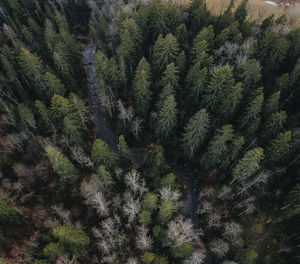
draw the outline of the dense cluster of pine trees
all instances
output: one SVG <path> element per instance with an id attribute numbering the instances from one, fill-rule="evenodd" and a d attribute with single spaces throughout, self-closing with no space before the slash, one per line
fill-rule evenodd
<path id="1" fill-rule="evenodd" d="M 299 262 L 300 169 L 300 28 L 295 28 L 286 17 L 267 17 L 260 21 L 249 21 L 247 12 L 248 0 L 236 2 L 232 0 L 224 12 L 216 14 L 208 10 L 204 0 L 194 0 L 188 5 L 180 6 L 169 1 L 156 0 L 150 1 L 44 0 L 3 0 L 0 6 L 0 263 L 32 263 L 37 264 L 60 263 L 192 264 L 213 263 L 231 264 L 278 263 L 286 264 Z M 116 135 L 116 150 L 103 138 L 97 138 L 94 130 L 107 130 L 97 124 L 96 115 L 104 115 Z M 88 44 L 96 50 L 94 67 L 84 67 L 81 54 Z M 98 99 L 88 96 L 91 86 L 87 78 L 95 78 Z M 137 162 L 136 153 L 144 157 L 144 161 Z M 91 112 L 92 107 L 101 107 L 101 111 Z"/>

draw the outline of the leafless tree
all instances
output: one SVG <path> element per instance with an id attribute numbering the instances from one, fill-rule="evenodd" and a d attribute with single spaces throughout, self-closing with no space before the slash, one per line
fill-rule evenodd
<path id="1" fill-rule="evenodd" d="M 216 193 L 216 192 L 215 188 L 208 186 L 206 187 L 204 187 L 199 193 L 199 197 L 201 198 L 205 197 L 203 198 L 208 198 L 215 197 Z"/>
<path id="2" fill-rule="evenodd" d="M 87 201 L 87 203 L 92 203 L 92 201 L 91 201 L 95 193 L 96 193 L 101 190 L 102 190 L 102 184 L 99 178 L 96 174 L 92 174 L 88 182 L 87 179 L 86 179 L 82 181 L 80 189 L 81 194 Z"/>
<path id="3" fill-rule="evenodd" d="M 216 239 L 209 243 L 209 245 L 210 251 L 218 258 L 224 258 L 228 252 L 229 250 L 229 248 L 228 243 L 221 239 Z"/>
<path id="4" fill-rule="evenodd" d="M 139 262 L 137 258 L 135 257 L 129 257 L 126 262 L 126 264 L 139 264 Z"/>
<path id="5" fill-rule="evenodd" d="M 173 189 L 170 187 L 161 187 L 163 188 L 159 189 L 160 198 L 163 200 L 169 201 L 180 206 L 180 204 L 178 203 L 182 195 L 181 192 L 177 189 Z"/>
<path id="6" fill-rule="evenodd" d="M 129 222 L 133 222 L 137 215 L 138 214 L 139 214 L 141 206 L 140 205 L 140 201 L 138 200 L 134 200 L 132 196 L 128 197 L 130 198 L 126 198 L 125 203 L 123 207 L 123 214 L 128 217 L 129 221 L 128 219 Z"/>
<path id="7" fill-rule="evenodd" d="M 223 264 L 239 264 L 237 262 L 225 260 L 225 261 L 221 263 Z"/>
<path id="8" fill-rule="evenodd" d="M 71 215 L 70 211 L 64 209 L 62 204 L 58 205 L 55 205 L 51 207 L 52 210 L 54 214 L 58 216 L 59 220 L 64 224 L 67 225 L 71 223 Z"/>
<path id="9" fill-rule="evenodd" d="M 101 222 L 101 227 L 103 231 L 106 236 L 107 237 L 111 238 L 115 233 L 117 230 L 117 228 L 115 224 L 115 220 L 112 218 L 110 217 L 106 219 Z"/>
<path id="10" fill-rule="evenodd" d="M 144 181 L 136 170 L 132 170 L 125 175 L 125 182 L 126 184 L 134 194 L 139 194 L 141 195 L 147 191 L 146 185 Z"/>
<path id="11" fill-rule="evenodd" d="M 110 117 L 112 117 L 112 115 L 115 110 L 115 103 L 112 96 L 108 96 L 110 95 L 103 94 L 100 99 L 102 104 L 105 106 L 108 112 Z"/>
<path id="12" fill-rule="evenodd" d="M 243 230 L 242 229 L 241 225 L 237 223 L 232 221 L 233 222 L 225 223 L 223 235 L 224 237 L 232 242 L 233 242 L 238 239 L 238 238 L 241 234 Z"/>
<path id="13" fill-rule="evenodd" d="M 76 257 L 74 256 L 70 257 L 66 255 L 63 255 L 59 257 L 56 263 L 57 264 L 79 264 L 79 262 L 78 262 Z"/>
<path id="14" fill-rule="evenodd" d="M 194 251 L 189 257 L 184 260 L 184 264 L 204 264 L 205 262 L 205 258 L 206 256 L 203 250 L 199 249 L 198 249 Z"/>
<path id="15" fill-rule="evenodd" d="M 24 143 L 29 137 L 29 135 L 24 131 L 23 131 L 19 133 L 8 134 L 6 137 L 3 137 L 1 143 L 5 150 L 1 151 L 3 152 L 7 152 L 14 153 L 14 151 L 23 151 Z"/>
<path id="16" fill-rule="evenodd" d="M 222 200 L 229 200 L 233 197 L 232 188 L 226 185 L 223 185 L 221 190 L 218 193 L 218 198 Z"/>
<path id="17" fill-rule="evenodd" d="M 82 148 L 77 146 L 71 146 L 70 148 L 72 155 L 73 159 L 83 167 L 92 168 L 93 166 L 93 164 L 89 157 L 85 154 Z"/>
<path id="18" fill-rule="evenodd" d="M 221 222 L 221 217 L 219 213 L 215 212 L 208 215 L 208 217 L 207 222 L 208 220 L 208 227 L 211 228 L 218 228 L 220 227 L 222 223 Z"/>
<path id="19" fill-rule="evenodd" d="M 199 203 L 198 212 L 200 214 L 211 213 L 213 209 L 213 207 L 212 205 L 209 201 L 205 200 L 200 204 Z"/>
<path id="20" fill-rule="evenodd" d="M 139 134 L 142 128 L 142 124 L 144 120 L 140 119 L 141 118 L 136 117 L 133 121 L 131 125 L 131 130 L 134 136 L 138 141 L 139 139 Z"/>
<path id="21" fill-rule="evenodd" d="M 172 242 L 175 247 L 182 245 L 184 243 L 190 243 L 194 241 L 194 240 L 198 238 L 198 236 L 202 234 L 202 232 L 203 231 L 194 229 L 193 223 L 192 223 L 191 219 L 186 219 L 181 216 L 178 216 L 168 224 L 168 236 L 169 238 Z"/>
<path id="22" fill-rule="evenodd" d="M 110 202 L 107 201 L 103 193 L 101 192 L 96 192 L 93 196 L 92 201 L 92 203 L 93 207 L 97 210 L 97 213 L 101 216 L 108 216 L 109 214 L 109 207 Z"/>
<path id="23" fill-rule="evenodd" d="M 142 251 L 150 250 L 152 246 L 153 240 L 152 242 L 152 238 L 148 235 L 148 229 L 144 226 L 140 226 L 138 229 L 136 240 L 136 247 L 139 249 L 144 250 Z"/>

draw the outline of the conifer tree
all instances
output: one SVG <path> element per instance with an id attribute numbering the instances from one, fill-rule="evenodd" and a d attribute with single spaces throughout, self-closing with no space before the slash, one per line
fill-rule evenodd
<path id="1" fill-rule="evenodd" d="M 86 105 L 85 103 L 80 97 L 73 93 L 70 93 L 69 97 L 70 107 L 71 111 L 77 119 L 81 122 L 83 127 L 85 127 L 87 122 L 88 122 L 89 116 L 89 110 Z"/>
<path id="2" fill-rule="evenodd" d="M 58 95 L 64 96 L 64 95 L 66 92 L 66 90 L 64 86 L 61 82 L 61 80 L 57 78 L 54 74 L 47 72 L 46 73 L 44 77 L 44 82 L 46 89 L 47 98 L 50 100 L 55 94 Z"/>
<path id="3" fill-rule="evenodd" d="M 163 201 L 161 205 L 160 204 L 159 209 L 157 217 L 158 217 L 158 221 L 165 224 L 169 222 L 173 216 L 176 211 L 177 210 L 175 205 L 172 202 L 168 201 Z"/>
<path id="4" fill-rule="evenodd" d="M 162 146 L 161 145 L 157 145 L 153 150 L 150 157 L 150 164 L 151 168 L 150 173 L 150 178 L 153 179 L 154 183 L 156 180 L 160 175 L 164 167 L 165 161 L 164 154 L 164 150 Z"/>
<path id="5" fill-rule="evenodd" d="M 121 41 L 119 51 L 120 56 L 123 58 L 127 69 L 127 72 L 132 66 L 136 65 L 137 59 L 140 57 L 141 53 L 142 34 L 141 30 L 133 18 L 128 19 L 127 17 L 123 22 L 121 28 L 120 33 L 120 37 Z"/>
<path id="6" fill-rule="evenodd" d="M 36 101 L 35 102 L 35 106 L 37 109 L 42 121 L 43 121 L 46 127 L 49 128 L 51 124 L 51 120 L 49 111 L 44 103 L 38 100 Z"/>
<path id="7" fill-rule="evenodd" d="M 280 95 L 280 91 L 278 91 L 271 95 L 267 101 L 264 108 L 264 112 L 265 116 L 269 116 L 277 112 L 279 108 Z"/>
<path id="8" fill-rule="evenodd" d="M 44 96 L 45 88 L 43 84 L 44 74 L 44 68 L 40 59 L 37 55 L 33 54 L 28 50 L 25 48 L 21 48 L 20 55 L 20 62 L 21 68 L 23 73 L 30 82 L 32 82 L 33 87 L 36 93 L 40 98 L 44 98 Z"/>
<path id="9" fill-rule="evenodd" d="M 284 132 L 279 134 L 275 139 L 271 140 L 266 149 L 266 159 L 270 160 L 271 161 L 280 161 L 280 159 L 284 158 L 286 154 L 288 154 L 289 151 L 291 147 L 291 142 L 292 140 L 291 135 L 291 131 L 286 131 Z"/>
<path id="10" fill-rule="evenodd" d="M 210 124 L 209 114 L 207 113 L 205 109 L 203 109 L 199 111 L 193 116 L 192 116 L 187 124 L 184 129 L 183 140 L 182 138 L 183 143 L 183 147 L 184 151 L 187 156 L 192 157 L 197 150 L 203 142 L 207 135 Z"/>
<path id="11" fill-rule="evenodd" d="M 196 34 L 199 30 L 205 26 L 209 25 L 211 22 L 212 16 L 206 5 L 205 1 L 199 0 L 193 0 L 189 8 L 189 22 L 191 29 L 192 33 Z"/>
<path id="12" fill-rule="evenodd" d="M 228 143 L 233 140 L 234 135 L 233 133 L 233 129 L 231 125 L 226 125 L 221 128 L 221 129 L 217 130 L 217 132 L 215 136 L 211 139 L 207 148 L 204 158 L 204 163 L 205 163 L 207 167 L 214 167 L 221 163 L 224 158 L 225 155 L 230 155 L 230 153 L 228 153 L 229 148 L 229 144 Z"/>
<path id="13" fill-rule="evenodd" d="M 289 193 L 287 199 L 287 203 L 288 201 L 289 206 L 286 212 L 286 217 L 290 217 L 295 216 L 300 214 L 300 186 L 298 183 Z"/>
<path id="14" fill-rule="evenodd" d="M 106 188 L 110 188 L 114 185 L 114 181 L 109 171 L 107 171 L 104 165 L 100 165 L 97 169 L 97 175 L 99 178 L 102 186 Z"/>
<path id="15" fill-rule="evenodd" d="M 173 62 L 169 64 L 168 64 L 165 71 L 164 70 L 163 75 L 160 84 L 163 87 L 167 86 L 169 84 L 176 90 L 178 87 L 178 78 L 179 80 L 178 72 L 177 68 Z"/>
<path id="16" fill-rule="evenodd" d="M 164 71 L 166 68 L 166 66 L 172 62 L 175 62 L 177 57 L 179 53 L 179 46 L 177 41 L 175 37 L 170 33 L 165 36 L 165 38 L 161 35 L 158 37 L 154 45 L 153 52 L 153 62 L 156 69 L 160 72 Z"/>
<path id="17" fill-rule="evenodd" d="M 151 99 L 151 95 L 152 93 L 150 89 L 151 81 L 150 71 L 147 70 L 150 68 L 145 58 L 142 58 L 140 61 L 138 66 L 136 72 L 134 80 L 134 90 L 135 108 L 136 112 L 141 116 L 145 118 L 146 118 L 149 108 Z"/>
<path id="18" fill-rule="evenodd" d="M 61 152 L 57 151 L 54 147 L 50 146 L 46 146 L 48 147 L 45 147 L 46 154 L 54 171 L 54 172 L 58 174 L 62 182 L 66 182 L 70 181 L 72 182 L 76 179 L 76 175 L 75 168 L 68 158 L 64 156 Z"/>
<path id="19" fill-rule="evenodd" d="M 229 66 L 225 66 L 218 69 L 213 76 L 206 90 L 204 91 L 203 100 L 204 105 L 221 120 L 223 119 L 227 119 L 231 117 L 235 111 L 242 97 L 242 90 L 241 83 L 236 84 Z"/>
<path id="20" fill-rule="evenodd" d="M 286 121 L 287 117 L 286 111 L 281 111 L 271 115 L 266 121 L 266 122 L 264 125 L 264 135 L 269 138 L 274 137 L 281 131 Z"/>
<path id="21" fill-rule="evenodd" d="M 261 68 L 259 62 L 255 59 L 249 59 L 246 64 L 243 65 L 241 69 L 242 73 L 241 74 L 241 78 L 243 85 L 244 89 L 246 90 L 246 94 L 247 94 L 251 93 L 256 86 L 256 84 L 260 81 L 261 77 Z"/>
<path id="22" fill-rule="evenodd" d="M 156 130 L 157 135 L 161 138 L 167 138 L 171 135 L 172 131 L 175 127 L 177 122 L 177 117 L 176 117 L 178 112 L 176 108 L 177 105 L 175 99 L 173 95 L 171 95 L 165 100 L 161 109 L 160 110 L 158 118 L 158 122 Z"/>
<path id="23" fill-rule="evenodd" d="M 148 192 L 144 197 L 142 202 L 142 206 L 143 210 L 149 211 L 152 212 L 156 210 L 158 206 L 157 204 L 158 202 L 158 196 L 156 194 Z"/>
<path id="24" fill-rule="evenodd" d="M 130 162 L 130 151 L 128 146 L 123 135 L 120 135 L 119 138 L 118 146 L 118 150 L 119 158 L 121 162 L 124 166 L 128 165 Z"/>
<path id="25" fill-rule="evenodd" d="M 65 116 L 63 120 L 63 131 L 67 136 L 71 142 L 76 144 L 77 145 L 82 145 L 83 143 L 83 137 L 82 139 L 83 133 L 82 128 L 79 120 L 72 114 L 72 115 Z"/>
<path id="26" fill-rule="evenodd" d="M 242 114 L 242 117 L 240 123 L 240 127 L 242 128 L 246 128 L 249 134 L 253 134 L 258 128 L 260 121 L 260 116 L 262 109 L 264 99 L 263 88 L 264 87 L 259 87 L 255 92 L 253 98 L 249 103 L 245 109 Z"/>
<path id="27" fill-rule="evenodd" d="M 62 124 L 64 117 L 69 116 L 67 115 L 71 114 L 71 106 L 69 100 L 59 95 L 54 95 L 52 98 L 51 102 L 51 106 L 50 110 L 52 115 L 52 119 L 54 120 L 57 125 L 62 127 Z"/>
<path id="28" fill-rule="evenodd" d="M 248 178 L 253 174 L 260 168 L 260 164 L 264 158 L 264 151 L 263 149 L 258 147 L 259 148 L 254 148 L 246 152 L 243 158 L 239 160 L 239 161 L 233 170 L 233 176 L 234 180 L 244 180 Z"/>
<path id="29" fill-rule="evenodd" d="M 161 92 L 160 92 L 158 100 L 156 104 L 158 111 L 160 111 L 166 99 L 173 95 L 174 96 L 176 92 L 175 91 L 174 87 L 170 84 L 168 84 L 164 87 L 163 88 Z"/>
<path id="30" fill-rule="evenodd" d="M 96 139 L 93 144 L 92 149 L 91 156 L 92 160 L 96 166 L 105 165 L 106 168 L 112 168 L 115 164 L 115 158 L 114 154 L 109 148 L 106 144 L 105 142 L 104 142 L 100 139 Z"/>
<path id="31" fill-rule="evenodd" d="M 25 127 L 28 128 L 36 129 L 36 122 L 33 114 L 29 108 L 21 104 L 19 104 L 18 107 L 18 113 L 21 120 Z"/>
<path id="32" fill-rule="evenodd" d="M 239 5 L 235 11 L 234 14 L 235 20 L 237 20 L 241 25 L 247 17 L 248 13 L 248 0 L 243 0 Z"/>

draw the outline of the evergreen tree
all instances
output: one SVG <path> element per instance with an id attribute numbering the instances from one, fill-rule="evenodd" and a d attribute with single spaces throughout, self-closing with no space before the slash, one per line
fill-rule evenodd
<path id="1" fill-rule="evenodd" d="M 262 109 L 264 99 L 263 88 L 264 87 L 259 87 L 255 92 L 253 98 L 249 103 L 245 109 L 242 114 L 242 117 L 240 123 L 240 127 L 242 128 L 246 128 L 248 134 L 254 134 L 255 132 L 258 128 L 260 121 L 260 116 Z"/>
<path id="2" fill-rule="evenodd" d="M 157 217 L 158 217 L 158 221 L 164 224 L 168 223 L 171 219 L 176 211 L 177 210 L 175 205 L 172 202 L 168 201 L 163 201 L 161 205 L 160 204 L 159 209 Z"/>
<path id="3" fill-rule="evenodd" d="M 46 127 L 49 128 L 51 124 L 51 119 L 49 115 L 50 115 L 49 111 L 43 102 L 42 102 L 38 100 L 36 101 L 35 102 L 35 107 L 36 107 L 39 114 Z"/>
<path id="4" fill-rule="evenodd" d="M 22 71 L 25 76 L 31 83 L 36 93 L 39 97 L 40 98 L 44 98 L 44 96 L 45 88 L 43 84 L 44 74 L 45 71 L 40 58 L 36 55 L 31 53 L 30 51 L 25 48 L 21 48 L 20 55 L 20 64 Z"/>
<path id="5" fill-rule="evenodd" d="M 226 120 L 231 117 L 234 113 L 242 97 L 242 88 L 240 83 L 236 84 L 231 71 L 227 65 L 218 69 L 213 76 L 207 88 L 204 92 L 203 98 L 203 102 L 208 109 L 213 113 L 214 113 L 219 120 Z"/>
<path id="6" fill-rule="evenodd" d="M 177 41 L 175 37 L 170 33 L 165 36 L 165 38 L 161 35 L 160 34 L 154 45 L 153 52 L 153 63 L 155 67 L 159 72 L 163 72 L 166 68 L 167 65 L 173 62 L 175 62 L 177 57 L 179 53 L 179 46 Z"/>
<path id="7" fill-rule="evenodd" d="M 264 113 L 267 117 L 277 112 L 279 108 L 280 95 L 280 91 L 278 91 L 271 95 L 267 101 L 266 102 L 264 109 Z"/>
<path id="8" fill-rule="evenodd" d="M 183 140 L 182 138 L 183 143 L 183 147 L 184 151 L 187 156 L 192 157 L 197 150 L 203 142 L 207 135 L 210 124 L 209 114 L 207 113 L 205 109 L 203 109 L 199 111 L 193 116 L 192 116 L 187 124 L 184 129 Z"/>
<path id="9" fill-rule="evenodd" d="M 300 185 L 297 184 L 289 193 L 287 199 L 287 203 L 288 201 L 289 206 L 286 212 L 286 217 L 290 217 L 295 216 L 300 214 Z"/>
<path id="10" fill-rule="evenodd" d="M 70 93 L 69 97 L 70 107 L 71 111 L 76 118 L 76 119 L 80 120 L 81 123 L 84 128 L 89 119 L 89 110 L 84 101 L 74 93 Z"/>
<path id="11" fill-rule="evenodd" d="M 21 104 L 19 104 L 18 107 L 18 113 L 21 120 L 25 127 L 28 128 L 36 129 L 36 122 L 34 116 L 29 108 Z"/>
<path id="12" fill-rule="evenodd" d="M 172 132 L 176 125 L 177 119 L 176 117 L 178 112 L 176 108 L 176 103 L 175 99 L 173 95 L 172 95 L 166 99 L 159 113 L 158 120 L 157 129 L 156 127 L 157 135 L 161 138 L 169 138 Z"/>
<path id="13" fill-rule="evenodd" d="M 261 68 L 259 62 L 255 59 L 249 59 L 246 64 L 243 65 L 241 69 L 242 73 L 241 74 L 241 78 L 243 85 L 244 89 L 246 90 L 246 94 L 248 94 L 252 92 L 255 88 L 257 83 L 260 81 L 261 77 Z"/>
<path id="14" fill-rule="evenodd" d="M 162 146 L 161 145 L 157 145 L 153 150 L 150 157 L 150 167 L 151 169 L 149 175 L 151 179 L 152 179 L 155 183 L 157 178 L 158 179 L 164 167 L 165 161 L 164 154 L 164 150 Z"/>
<path id="15" fill-rule="evenodd" d="M 93 144 L 92 149 L 91 156 L 92 160 L 96 166 L 105 165 L 105 167 L 110 168 L 112 168 L 115 164 L 116 161 L 115 158 L 114 154 L 109 148 L 106 144 L 105 142 L 104 142 L 100 139 L 96 139 Z"/>
<path id="16" fill-rule="evenodd" d="M 152 252 L 145 252 L 142 256 L 141 258 L 142 264 L 152 264 L 154 262 L 155 256 Z"/>
<path id="17" fill-rule="evenodd" d="M 239 5 L 235 11 L 234 14 L 235 20 L 236 20 L 241 24 L 246 20 L 248 13 L 248 0 L 243 0 Z"/>
<path id="18" fill-rule="evenodd" d="M 161 110 L 163 106 L 165 101 L 171 96 L 174 96 L 176 92 L 175 91 L 174 87 L 172 86 L 170 85 L 172 84 L 168 84 L 164 87 L 163 88 L 161 92 L 160 92 L 158 100 L 156 106 L 159 112 Z"/>
<path id="19" fill-rule="evenodd" d="M 62 125 L 63 119 L 71 114 L 71 106 L 69 100 L 63 97 L 58 95 L 54 95 L 52 98 L 51 102 L 51 106 L 50 110 L 52 115 L 52 118 L 58 126 L 62 127 Z"/>
<path id="20" fill-rule="evenodd" d="M 106 55 L 100 50 L 96 52 L 96 67 L 97 85 L 98 89 L 100 92 L 100 94 L 104 94 L 108 89 L 108 83 L 109 75 L 108 77 L 109 67 L 109 61 Z"/>
<path id="21" fill-rule="evenodd" d="M 292 140 L 291 135 L 291 131 L 285 131 L 287 132 L 280 133 L 275 139 L 271 140 L 266 149 L 266 159 L 270 160 L 271 161 L 279 161 L 287 155 L 291 147 L 291 142 Z"/>
<path id="22" fill-rule="evenodd" d="M 212 19 L 212 17 L 211 13 L 208 9 L 205 2 L 201 0 L 193 0 L 190 5 L 189 10 L 189 24 L 191 28 L 192 33 L 196 34 L 197 32 L 198 34 L 198 30 L 210 24 Z"/>
<path id="23" fill-rule="evenodd" d="M 142 206 L 143 210 L 151 212 L 155 211 L 157 209 L 158 197 L 156 194 L 148 192 L 144 197 L 142 202 Z"/>
<path id="24" fill-rule="evenodd" d="M 97 169 L 97 175 L 99 178 L 102 186 L 106 188 L 110 188 L 114 185 L 114 181 L 110 173 L 106 169 L 104 165 L 100 165 Z"/>
<path id="25" fill-rule="evenodd" d="M 207 90 L 207 87 L 209 82 L 209 78 L 208 69 L 205 67 L 201 69 L 197 69 L 194 73 L 194 66 L 189 72 L 187 78 L 187 86 L 189 90 L 189 97 L 191 101 L 194 105 L 199 106 L 201 101 L 201 97 L 203 96 L 203 92 Z"/>
<path id="26" fill-rule="evenodd" d="M 50 100 L 55 94 L 58 95 L 64 96 L 64 95 L 66 92 L 66 90 L 64 86 L 61 82 L 61 80 L 57 78 L 54 74 L 47 72 L 46 73 L 44 77 L 44 82 L 46 89 L 47 98 Z"/>
<path id="27" fill-rule="evenodd" d="M 127 17 L 123 22 L 122 25 L 120 32 L 120 37 L 121 41 L 119 49 L 119 54 L 124 60 L 127 70 L 128 71 L 132 66 L 136 65 L 137 60 L 140 56 L 141 54 L 141 50 L 142 36 L 142 32 L 141 30 L 133 18 L 128 19 Z"/>
<path id="28" fill-rule="evenodd" d="M 184 243 L 179 246 L 173 249 L 173 254 L 175 258 L 185 258 L 189 256 L 193 252 L 194 248 L 192 244 L 188 243 Z"/>
<path id="29" fill-rule="evenodd" d="M 76 175 L 75 168 L 68 158 L 64 156 L 61 152 L 57 151 L 54 147 L 50 146 L 46 146 L 48 147 L 45 147 L 46 154 L 55 173 L 56 173 L 60 176 L 60 180 L 63 182 L 67 182 L 71 181 L 71 182 L 75 180 L 77 176 Z"/>
<path id="30" fill-rule="evenodd" d="M 221 129 L 217 130 L 217 132 L 215 136 L 211 139 L 207 148 L 204 158 L 204 162 L 207 167 L 214 167 L 222 163 L 224 156 L 229 155 L 231 154 L 229 153 L 228 152 L 229 148 L 229 144 L 228 143 L 232 141 L 234 136 L 233 131 L 233 129 L 231 125 L 226 125 L 221 128 Z"/>
<path id="31" fill-rule="evenodd" d="M 1 198 L 0 199 L 0 225 L 4 225 L 4 226 L 8 227 L 8 225 L 13 225 L 20 224 L 22 220 L 22 215 L 17 208 L 13 207 L 9 205 Z"/>
<path id="32" fill-rule="evenodd" d="M 163 76 L 161 80 L 160 85 L 163 87 L 167 86 L 168 84 L 172 86 L 175 90 L 178 88 L 178 78 L 179 80 L 178 72 L 177 68 L 174 63 L 169 63 L 171 64 L 167 65 L 166 69 L 163 73 Z"/>
<path id="33" fill-rule="evenodd" d="M 141 224 L 142 223 L 145 227 L 146 226 L 150 225 L 152 221 L 151 216 L 151 212 L 146 210 L 145 210 L 141 212 L 139 216 L 139 220 Z"/>
<path id="34" fill-rule="evenodd" d="M 281 111 L 271 115 L 266 121 L 266 122 L 264 125 L 264 134 L 267 138 L 271 138 L 276 136 L 282 129 L 286 121 L 287 117 L 286 111 Z"/>
<path id="35" fill-rule="evenodd" d="M 67 115 L 69 116 L 65 116 L 63 120 L 63 131 L 67 136 L 71 142 L 76 144 L 77 145 L 82 145 L 83 143 L 83 133 L 81 125 L 79 120 L 73 115 Z"/>
<path id="36" fill-rule="evenodd" d="M 248 178 L 253 174 L 260 168 L 260 164 L 261 162 L 264 158 L 264 150 L 261 148 L 253 148 L 245 153 L 244 157 L 241 159 L 239 161 L 233 170 L 233 176 L 234 180 L 244 180 Z"/>
<path id="37" fill-rule="evenodd" d="M 130 151 L 123 135 L 120 135 L 119 137 L 118 150 L 119 158 L 121 162 L 124 166 L 128 165 L 130 162 Z"/>
<path id="38" fill-rule="evenodd" d="M 150 68 L 145 58 L 142 58 L 140 61 L 138 66 L 136 72 L 134 80 L 134 90 L 135 108 L 136 112 L 141 116 L 145 118 L 147 117 L 147 114 L 150 106 L 151 96 L 152 93 L 150 89 L 151 81 L 150 71 L 147 70 Z"/>

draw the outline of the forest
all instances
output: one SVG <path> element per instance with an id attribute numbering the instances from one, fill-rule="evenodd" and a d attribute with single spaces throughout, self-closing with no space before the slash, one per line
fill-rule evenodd
<path id="1" fill-rule="evenodd" d="M 273 15 L 250 20 L 247 0 L 233 0 L 219 13 L 212 12 L 203 0 L 194 0 L 180 4 L 175 1 L 148 0 L 1 0 L 0 5 L 0 264 L 96 264 L 100 263 L 143 264 L 300 264 L 300 29 L 287 17 Z"/>

